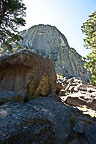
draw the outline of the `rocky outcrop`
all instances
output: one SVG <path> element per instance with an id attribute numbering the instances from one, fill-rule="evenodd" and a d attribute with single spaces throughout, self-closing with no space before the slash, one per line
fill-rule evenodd
<path id="1" fill-rule="evenodd" d="M 66 138 L 67 138 L 70 131 L 70 113 L 67 107 L 65 106 L 61 103 L 49 98 L 40 97 L 36 99 L 25 104 L 15 103 L 7 103 L 4 105 L 0 106 L 0 144 L 14 144 L 12 143 L 21 144 L 46 144 L 58 144 L 58 143 L 62 144 Z"/>
<path id="2" fill-rule="evenodd" d="M 46 143 L 51 144 L 95 144 L 96 142 L 96 136 L 95 138 L 96 132 L 96 118 L 92 118 L 88 115 L 84 115 L 80 110 L 71 106 L 68 106 L 63 103 L 59 102 L 58 101 L 58 95 L 54 94 L 53 94 L 46 97 L 38 97 L 33 100 L 26 103 L 14 103 L 12 102 L 6 103 L 0 106 L 0 144 L 32 144 L 30 143 L 39 144 L 39 143 L 46 144 Z"/>
<path id="3" fill-rule="evenodd" d="M 95 144 L 96 140 L 95 133 L 96 135 L 96 119 L 95 117 L 93 118 L 88 115 L 82 113 L 82 111 L 81 111 L 75 107 L 70 106 L 68 107 L 70 110 L 70 133 L 69 135 L 64 142 L 64 144 Z"/>
<path id="4" fill-rule="evenodd" d="M 88 84 L 83 81 L 77 79 L 73 77 L 74 78 L 69 79 L 63 78 L 58 78 L 57 81 L 57 92 L 59 95 L 60 97 L 61 95 L 60 99 L 67 104 L 73 106 L 84 107 L 93 108 L 91 109 L 96 110 L 96 87 L 93 86 Z M 87 108 L 84 109 L 87 110 Z"/>
<path id="5" fill-rule="evenodd" d="M 75 77 L 68 79 L 65 76 L 64 78 L 59 76 L 57 79 L 57 92 L 56 92 L 59 96 L 58 100 L 63 102 L 63 103 L 68 105 L 71 112 L 70 118 L 71 130 L 69 135 L 65 141 L 65 144 L 95 144 L 96 142 L 96 87 L 88 84 L 84 81 L 75 78 Z"/>
<path id="6" fill-rule="evenodd" d="M 84 64 L 83 60 L 82 62 L 82 57 L 77 53 L 75 49 L 71 48 L 70 47 L 66 38 L 56 27 L 48 25 L 44 25 L 40 24 L 42 25 L 37 25 L 32 27 L 27 30 L 22 31 L 21 33 L 24 38 L 20 43 L 24 48 L 29 49 L 33 52 L 37 53 L 43 56 L 44 57 L 51 58 L 53 63 L 55 67 L 56 73 L 61 74 L 65 75 L 64 76 L 69 78 L 74 76 L 82 79 L 86 81 L 88 80 L 89 73 L 85 70 L 83 66 Z"/>
<path id="7" fill-rule="evenodd" d="M 47 58 L 45 59 L 37 54 L 35 54 L 30 51 L 26 50 L 23 50 L 12 55 L 0 57 L 0 91 L 14 91 L 22 93 L 22 94 L 25 98 L 32 99 L 34 95 L 35 96 L 42 95 L 47 95 L 53 93 L 54 93 L 56 85 L 56 75 L 54 67 L 51 60 L 47 59 Z"/>

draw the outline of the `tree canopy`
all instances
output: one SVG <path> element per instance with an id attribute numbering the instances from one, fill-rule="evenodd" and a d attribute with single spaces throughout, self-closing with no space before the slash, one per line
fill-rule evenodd
<path id="1" fill-rule="evenodd" d="M 24 26 L 25 25 L 25 21 L 24 18 L 26 14 L 26 8 L 23 2 L 21 1 L 23 0 L 0 0 L 0 43 L 2 43 L 5 48 L 6 46 L 6 49 L 11 50 L 12 50 L 12 43 L 14 43 L 18 45 L 18 40 L 19 42 L 22 37 L 19 35 L 18 31 L 18 27 L 20 26 Z"/>
<path id="2" fill-rule="evenodd" d="M 83 33 L 85 34 L 84 45 L 87 49 L 91 49 L 91 52 L 88 54 L 86 58 L 87 62 L 86 61 L 85 66 L 91 73 L 90 81 L 91 83 L 92 84 L 96 86 L 96 11 L 94 12 L 90 15 L 89 14 L 89 19 L 84 23 L 83 24 L 81 28 Z"/>

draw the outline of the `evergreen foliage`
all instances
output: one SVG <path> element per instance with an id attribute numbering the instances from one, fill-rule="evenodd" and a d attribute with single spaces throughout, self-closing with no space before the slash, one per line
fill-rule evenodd
<path id="1" fill-rule="evenodd" d="M 92 84 L 96 86 L 96 10 L 95 12 L 90 15 L 89 14 L 89 19 L 84 23 L 83 24 L 81 28 L 82 31 L 85 35 L 84 44 L 86 45 L 84 45 L 87 49 L 91 49 L 91 51 L 87 56 L 86 58 L 87 62 L 86 61 L 85 66 L 91 73 L 90 81 L 91 83 Z"/>
<path id="2" fill-rule="evenodd" d="M 15 43 L 18 47 L 18 40 L 19 42 L 21 38 L 22 38 L 18 32 L 18 28 L 19 26 L 23 26 L 25 25 L 25 21 L 24 18 L 26 14 L 26 8 L 23 2 L 21 1 L 23 0 L 0 0 L 0 44 L 3 44 L 4 47 L 6 47 L 6 49 L 11 51 L 12 49 L 12 42 L 13 44 Z"/>

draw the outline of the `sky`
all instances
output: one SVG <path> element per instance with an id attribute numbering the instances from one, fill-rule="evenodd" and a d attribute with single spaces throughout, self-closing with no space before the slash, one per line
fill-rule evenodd
<path id="1" fill-rule="evenodd" d="M 71 47 L 73 47 L 80 55 L 85 56 L 89 53 L 89 50 L 86 50 L 83 45 L 84 45 L 83 39 L 85 38 L 84 34 L 82 34 L 81 27 L 84 22 L 88 19 L 88 15 L 89 15 L 95 11 L 96 11 L 96 0 L 23 0 L 27 8 L 26 15 L 26 26 L 20 30 L 31 28 L 29 27 L 40 24 L 48 24 L 54 26 L 56 26 L 59 31 L 64 34 L 67 39 L 70 46 Z"/>

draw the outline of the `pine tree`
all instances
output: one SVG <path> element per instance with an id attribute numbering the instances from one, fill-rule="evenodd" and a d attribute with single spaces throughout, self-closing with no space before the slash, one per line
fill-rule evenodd
<path id="1" fill-rule="evenodd" d="M 81 28 L 82 31 L 85 35 L 86 36 L 84 40 L 85 47 L 88 49 L 91 49 L 91 51 L 87 56 L 86 58 L 87 62 L 86 61 L 85 66 L 91 73 L 90 81 L 91 83 L 92 84 L 96 86 L 96 10 L 95 12 L 90 15 L 89 14 L 89 18 L 84 24 L 83 22 L 83 26 Z"/>
<path id="2" fill-rule="evenodd" d="M 14 43 L 18 45 L 18 40 L 19 42 L 22 37 L 19 35 L 18 31 L 18 27 L 21 26 L 25 26 L 25 22 L 24 18 L 26 14 L 26 8 L 23 2 L 21 1 L 23 0 L 0 0 L 0 43 L 3 44 L 4 48 L 5 47 L 7 48 L 5 49 L 12 50 L 12 42 L 14 45 Z"/>

